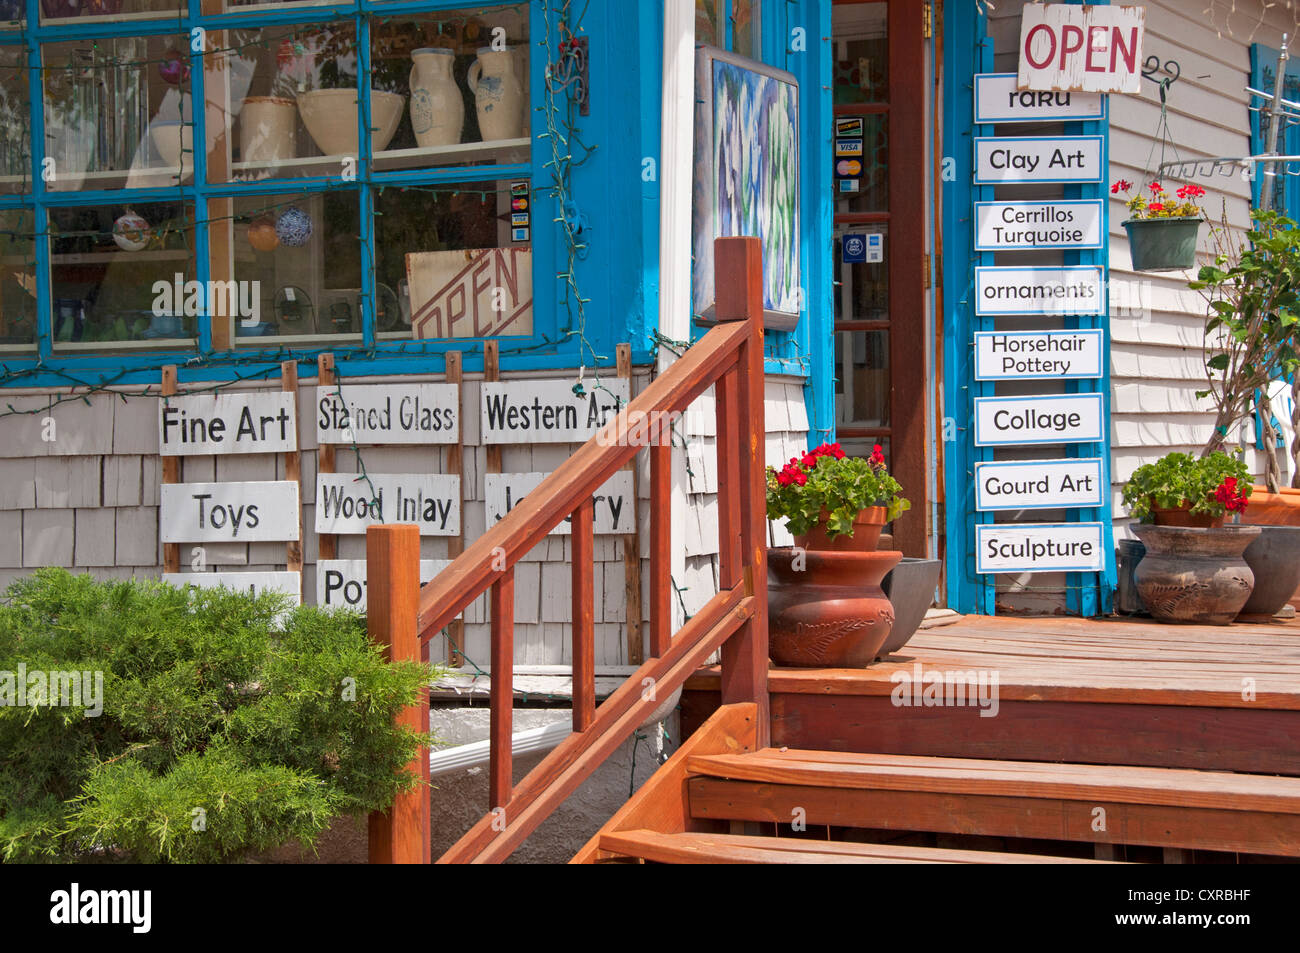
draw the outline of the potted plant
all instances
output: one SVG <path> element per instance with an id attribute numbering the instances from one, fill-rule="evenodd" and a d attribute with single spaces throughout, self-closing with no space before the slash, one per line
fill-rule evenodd
<path id="1" fill-rule="evenodd" d="M 1131 215 L 1123 224 L 1128 234 L 1132 264 L 1135 271 L 1169 271 L 1189 269 L 1194 266 L 1196 245 L 1203 213 L 1196 200 L 1205 195 L 1205 189 L 1195 185 L 1185 185 L 1177 189 L 1175 196 L 1171 197 L 1160 183 L 1152 181 L 1144 190 L 1138 190 L 1126 203 Z M 1133 184 L 1121 179 L 1112 185 L 1112 194 L 1128 193 L 1134 189 Z"/>
<path id="2" fill-rule="evenodd" d="M 880 586 L 884 575 L 900 562 L 902 553 L 875 549 L 882 527 L 911 505 L 898 494 L 901 488 L 887 470 L 881 448 L 877 445 L 870 458 L 849 457 L 838 444 L 826 444 L 792 459 L 780 470 L 767 468 L 767 502 L 769 519 L 784 519 L 797 545 L 768 551 L 770 656 L 777 664 L 798 667 L 863 667 L 875 659 L 891 634 L 895 611 Z"/>
<path id="3" fill-rule="evenodd" d="M 1134 518 L 1157 525 L 1210 528 L 1223 527 L 1227 512 L 1243 512 L 1253 489 L 1245 462 L 1240 458 L 1218 451 L 1199 459 L 1187 453 L 1171 452 L 1154 463 L 1145 464 L 1134 471 L 1123 491 L 1124 502 Z"/>

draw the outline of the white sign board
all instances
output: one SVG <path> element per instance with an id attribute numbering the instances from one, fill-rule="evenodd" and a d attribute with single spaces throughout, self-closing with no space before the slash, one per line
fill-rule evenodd
<path id="1" fill-rule="evenodd" d="M 982 574 L 1012 572 L 1079 571 L 1103 571 L 1105 562 L 1102 523 L 1078 523 L 1074 524 L 1002 524 L 980 525 L 976 527 L 977 560 L 976 571 Z"/>
<path id="2" fill-rule="evenodd" d="M 611 377 L 600 381 L 599 387 L 593 380 L 584 380 L 581 395 L 574 393 L 575 382 L 571 380 L 519 380 L 503 382 L 484 382 L 480 385 L 481 399 L 481 431 L 483 444 L 579 443 L 587 441 L 629 401 L 629 381 L 625 378 Z"/>
<path id="3" fill-rule="evenodd" d="M 988 185 L 1018 183 L 1101 183 L 1103 175 L 1102 160 L 1104 136 L 1066 136 L 1062 137 L 976 137 L 974 185 Z"/>
<path id="4" fill-rule="evenodd" d="M 318 474 L 315 511 L 315 528 L 317 533 L 336 534 L 363 534 L 369 525 L 384 523 L 411 523 L 419 526 L 421 535 L 455 536 L 460 534 L 461 508 L 460 475 L 422 474 L 368 474 L 368 479 L 359 479 L 356 474 Z"/>
<path id="5" fill-rule="evenodd" d="M 293 605 L 301 605 L 301 573 L 294 571 L 272 571 L 268 572 L 195 572 L 163 573 L 162 582 L 178 587 L 193 585 L 200 588 L 215 588 L 222 587 L 256 596 L 269 591 L 280 592 L 291 596 Z"/>
<path id="6" fill-rule="evenodd" d="M 253 481 L 255 482 L 161 484 L 159 527 L 163 543 L 291 541 L 299 539 L 299 484 L 294 481 Z"/>
<path id="7" fill-rule="evenodd" d="M 159 399 L 160 454 L 164 456 L 185 455 L 290 452 L 298 450 L 294 393 L 287 392 L 267 392 L 223 393 L 173 396 Z"/>
<path id="8" fill-rule="evenodd" d="M 1100 458 L 1072 459 L 1017 462 L 1009 461 L 975 463 L 976 509 L 981 511 L 1044 509 L 1064 507 L 1099 507 L 1103 505 L 1102 482 L 1102 462 Z"/>
<path id="9" fill-rule="evenodd" d="M 1137 7 L 1030 3 L 1023 6 L 1019 50 L 1018 84 L 1021 89 L 1130 93 L 1140 93 L 1145 8 Z"/>
<path id="10" fill-rule="evenodd" d="M 1018 201 L 975 202 L 975 250 L 982 251 L 1061 249 L 1098 249 L 1102 247 L 1103 201 L 1091 200 Z"/>
<path id="11" fill-rule="evenodd" d="M 316 564 L 316 605 L 323 608 L 337 609 L 342 608 L 364 612 L 367 606 L 367 591 L 366 560 L 319 560 Z M 424 585 L 450 564 L 449 560 L 423 560 L 419 562 L 420 585 Z"/>
<path id="12" fill-rule="evenodd" d="M 1017 267 L 979 266 L 975 268 L 976 314 L 982 316 L 1016 315 L 1097 316 L 1106 315 L 1108 304 L 1104 292 L 1104 285 L 1101 266 L 1033 266 Z"/>
<path id="13" fill-rule="evenodd" d="M 1103 438 L 1102 419 L 1102 394 L 1040 395 L 1024 397 L 975 397 L 975 446 L 1084 443 L 1101 442 Z"/>
<path id="14" fill-rule="evenodd" d="M 630 534 L 636 531 L 636 504 L 631 471 L 620 471 L 612 476 L 594 495 L 594 533 L 599 534 Z M 536 488 L 548 474 L 537 472 L 529 473 L 485 474 L 485 495 L 488 527 L 500 521 L 526 494 Z M 566 518 L 550 534 L 567 535 L 571 533 L 570 519 Z"/>
<path id="15" fill-rule="evenodd" d="M 1106 118 L 1106 100 L 1102 94 L 1080 92 L 1019 90 L 1017 74 L 1012 73 L 977 74 L 974 78 L 974 124 L 1020 122 L 1101 120 Z"/>
<path id="16" fill-rule="evenodd" d="M 351 385 L 340 389 L 321 387 L 317 390 L 316 412 L 317 440 L 323 444 L 452 444 L 459 440 L 459 386 L 453 383 Z"/>
<path id="17" fill-rule="evenodd" d="M 975 333 L 975 379 L 982 380 L 1039 379 L 1089 379 L 1102 377 L 1103 332 L 1099 329 L 1083 329 L 1070 331 L 979 332 Z"/>

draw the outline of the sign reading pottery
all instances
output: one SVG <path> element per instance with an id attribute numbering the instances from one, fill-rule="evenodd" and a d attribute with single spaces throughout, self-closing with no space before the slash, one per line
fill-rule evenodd
<path id="1" fill-rule="evenodd" d="M 1089 379 L 1102 377 L 1103 332 L 1098 328 L 1068 331 L 980 332 L 975 333 L 975 376 L 976 380 L 1049 379 Z"/>
<path id="2" fill-rule="evenodd" d="M 425 474 L 368 474 L 365 479 L 353 474 L 318 474 L 315 513 L 315 532 L 325 534 L 363 534 L 371 524 L 392 523 L 410 523 L 419 526 L 421 535 L 456 536 L 460 534 L 461 487 L 459 475 Z"/>
<path id="3" fill-rule="evenodd" d="M 574 392 L 574 382 L 570 380 L 521 380 L 501 382 L 484 382 L 480 385 L 481 401 L 481 431 L 483 444 L 574 443 L 587 441 L 629 401 L 629 381 L 625 378 L 608 378 L 597 385 L 591 381 L 584 382 L 580 394 Z"/>
<path id="4" fill-rule="evenodd" d="M 417 338 L 457 338 L 531 334 L 533 329 L 532 249 L 514 247 L 413 253 L 406 254 L 406 268 L 412 311 L 412 337 Z"/>
<path id="5" fill-rule="evenodd" d="M 630 534 L 636 531 L 636 505 L 631 471 L 619 471 L 603 484 L 594 496 L 594 533 L 599 534 Z M 498 522 L 549 474 L 539 472 L 503 474 L 485 474 L 484 483 L 487 521 L 489 527 Z M 550 533 L 564 535 L 571 534 L 571 517 L 567 517 Z"/>
<path id="6" fill-rule="evenodd" d="M 1020 90 L 1016 73 L 977 74 L 974 78 L 974 124 L 1022 122 L 1102 120 L 1106 118 L 1106 100 L 1102 94 L 1085 92 Z"/>
<path id="7" fill-rule="evenodd" d="M 452 383 L 350 385 L 340 390 L 319 388 L 317 392 L 317 440 L 323 444 L 445 444 L 458 442 L 459 434 L 459 386 Z"/>
<path id="8" fill-rule="evenodd" d="M 159 422 L 160 454 L 164 456 L 184 455 L 290 452 L 297 450 L 296 418 L 294 394 L 279 391 L 170 396 L 159 400 Z"/>
<path id="9" fill-rule="evenodd" d="M 252 481 L 254 482 L 163 484 L 160 488 L 160 530 L 163 543 L 291 541 L 299 539 L 299 484 L 295 481 Z"/>
<path id="10" fill-rule="evenodd" d="M 1078 266 L 1035 266 L 1015 267 L 981 266 L 975 268 L 976 313 L 981 316 L 1015 315 L 1100 316 L 1108 312 L 1101 266 L 1083 265 Z"/>
<path id="11" fill-rule="evenodd" d="M 364 612 L 367 606 L 367 593 L 366 560 L 319 560 L 316 564 L 316 605 L 323 608 L 343 608 Z M 419 564 L 420 585 L 424 585 L 450 564 L 450 560 L 432 560 L 420 559 Z"/>
<path id="12" fill-rule="evenodd" d="M 300 605 L 301 573 L 294 571 L 271 571 L 267 572 L 191 572 L 163 573 L 162 582 L 178 587 L 192 585 L 201 588 L 214 588 L 223 587 L 239 592 L 244 592 L 255 597 L 267 592 L 279 592 L 291 596 L 293 605 Z"/>
<path id="13" fill-rule="evenodd" d="M 1103 201 L 1091 200 L 1020 201 L 975 202 L 975 251 L 989 251 L 1028 249 L 1098 249 L 1102 247 Z"/>
<path id="14" fill-rule="evenodd" d="M 1105 558 L 1101 522 L 1062 524 L 985 524 L 976 527 L 976 573 L 1065 571 L 1098 572 L 1104 570 Z"/>
<path id="15" fill-rule="evenodd" d="M 1103 177 L 1102 161 L 1104 136 L 1067 136 L 1063 137 L 979 137 L 975 139 L 975 185 L 988 185 L 1018 183 L 1098 183 Z"/>
<path id="16" fill-rule="evenodd" d="M 1022 11 L 1018 74 L 1018 84 L 1021 89 L 1049 91 L 1061 90 L 1097 92 L 1138 93 L 1140 89 L 1145 10 L 1141 7 L 1051 4 L 1026 4 Z"/>
<path id="17" fill-rule="evenodd" d="M 1102 394 L 1095 393 L 1072 395 L 1040 395 L 1024 397 L 975 397 L 975 445 L 980 446 L 1084 443 L 1098 443 L 1103 440 L 1102 417 Z"/>
<path id="18" fill-rule="evenodd" d="M 1102 462 L 1100 458 L 1029 461 L 995 461 L 975 464 L 976 510 L 984 511 L 1085 507 L 1099 507 L 1103 505 L 1102 484 Z"/>

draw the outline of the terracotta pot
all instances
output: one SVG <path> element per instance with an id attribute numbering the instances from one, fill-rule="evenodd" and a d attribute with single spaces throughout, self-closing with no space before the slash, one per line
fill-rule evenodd
<path id="1" fill-rule="evenodd" d="M 866 667 L 877 657 L 890 635 L 894 619 L 894 609 L 880 586 L 883 576 L 900 562 L 903 553 L 895 551 L 842 552 L 796 551 L 792 547 L 768 550 L 770 656 L 777 665 L 791 667 Z"/>
<path id="2" fill-rule="evenodd" d="M 1278 494 L 1269 493 L 1265 486 L 1255 485 L 1247 507 L 1241 516 L 1241 522 L 1251 525 L 1300 526 L 1300 489 L 1283 487 Z M 1300 587 L 1290 596 L 1290 603 L 1300 611 Z"/>
<path id="3" fill-rule="evenodd" d="M 1158 620 L 1166 622 L 1226 625 L 1232 622 L 1249 598 L 1254 586 L 1254 576 L 1243 556 L 1244 550 L 1261 534 L 1258 527 L 1236 525 L 1217 528 L 1192 528 L 1135 524 L 1131 528 L 1146 547 L 1146 552 L 1135 572 L 1138 592 L 1149 613 Z"/>
<path id="4" fill-rule="evenodd" d="M 826 532 L 827 511 L 823 510 L 820 516 L 818 525 L 808 533 L 794 537 L 796 546 L 811 551 L 834 552 L 861 552 L 875 550 L 887 518 L 887 508 L 882 505 L 862 509 L 855 518 L 853 534 L 830 538 Z"/>
<path id="5" fill-rule="evenodd" d="M 1212 516 L 1208 514 L 1190 512 L 1191 503 L 1184 501 L 1177 507 L 1171 508 L 1158 508 L 1155 504 L 1155 499 L 1151 497 L 1151 511 L 1156 525 L 1204 528 L 1214 528 L 1223 527 L 1225 520 L 1224 516 Z"/>
<path id="6" fill-rule="evenodd" d="M 1241 616 L 1271 617 L 1283 608 L 1300 587 L 1300 526 L 1260 526 L 1260 535 L 1245 549 L 1244 558 L 1255 576 L 1255 584 L 1251 596 L 1241 611 Z"/>

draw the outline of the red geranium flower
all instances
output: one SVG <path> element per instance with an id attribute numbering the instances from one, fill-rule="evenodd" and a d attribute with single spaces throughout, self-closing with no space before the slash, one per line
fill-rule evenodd
<path id="1" fill-rule="evenodd" d="M 882 465 L 885 463 L 882 445 L 876 444 L 873 448 L 870 458 L 870 462 L 874 465 Z"/>
<path id="2" fill-rule="evenodd" d="M 1155 202 L 1148 204 L 1148 209 L 1153 212 L 1163 211 L 1165 207 L 1162 203 Z"/>
<path id="3" fill-rule="evenodd" d="M 1150 191 L 1154 194 L 1158 194 L 1163 191 L 1162 186 L 1157 182 L 1152 182 L 1149 186 Z"/>
<path id="4" fill-rule="evenodd" d="M 1122 179 L 1112 185 L 1112 194 L 1116 194 L 1121 191 L 1128 192 L 1132 187 L 1132 183 Z"/>

